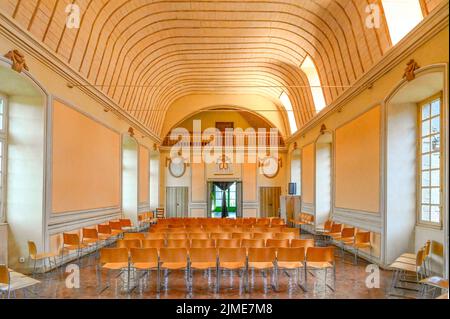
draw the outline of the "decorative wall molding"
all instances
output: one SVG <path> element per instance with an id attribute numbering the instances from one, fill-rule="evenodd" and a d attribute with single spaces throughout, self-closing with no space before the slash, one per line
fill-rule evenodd
<path id="1" fill-rule="evenodd" d="M 335 207 L 334 209 L 333 220 L 341 223 L 350 225 L 366 230 L 378 233 L 381 233 L 382 227 L 382 217 L 380 213 L 374 213 L 363 211 L 344 208 L 339 208 Z"/>
<path id="2" fill-rule="evenodd" d="M 301 204 L 301 211 L 307 213 L 315 214 L 315 205 L 313 203 L 309 203 L 303 202 Z"/>
<path id="3" fill-rule="evenodd" d="M 441 31 L 447 27 L 449 23 L 449 1 L 444 1 L 426 17 L 404 38 L 388 51 L 378 63 L 373 66 L 366 73 L 353 83 L 352 87 L 347 90 L 332 103 L 326 107 L 312 119 L 286 140 L 286 145 L 288 145 L 296 140 L 328 117 L 337 112 L 350 101 L 366 89 L 368 83 L 374 83 L 397 66 L 406 58 Z"/>
<path id="4" fill-rule="evenodd" d="M 79 229 L 106 222 L 110 220 L 117 219 L 121 217 L 121 213 L 120 208 L 111 208 L 107 209 L 103 209 L 84 211 L 80 211 L 63 214 L 60 216 L 51 215 L 48 227 L 48 234 L 49 236 L 60 233 L 65 231 L 69 231 Z"/>
<path id="5" fill-rule="evenodd" d="M 33 38 L 27 31 L 23 29 L 7 16 L 0 11 L 0 35 L 4 36 L 19 48 L 40 62 L 49 69 L 62 77 L 69 82 L 76 86 L 81 91 L 101 104 L 105 106 L 106 109 L 110 109 L 125 120 L 132 126 L 137 128 L 152 139 L 155 143 L 160 143 L 161 139 L 155 133 L 150 131 L 147 127 L 134 119 L 113 100 L 101 91 L 90 84 L 88 80 L 77 72 L 54 53 L 41 43 Z"/>

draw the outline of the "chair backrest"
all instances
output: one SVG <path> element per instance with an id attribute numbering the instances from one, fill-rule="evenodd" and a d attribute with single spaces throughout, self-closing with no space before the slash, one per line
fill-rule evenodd
<path id="1" fill-rule="evenodd" d="M 165 232 L 169 234 L 170 233 L 186 233 L 186 229 L 183 227 L 176 227 L 174 228 L 168 228 L 164 230 Z"/>
<path id="2" fill-rule="evenodd" d="M 355 236 L 355 244 L 365 244 L 369 243 L 370 245 L 371 239 L 371 233 L 369 232 L 357 232 Z"/>
<path id="3" fill-rule="evenodd" d="M 145 239 L 145 234 L 143 233 L 125 233 L 124 235 L 124 239 L 138 239 L 142 240 Z"/>
<path id="4" fill-rule="evenodd" d="M 101 264 L 112 263 L 127 263 L 129 257 L 127 248 L 102 248 L 100 251 L 100 262 Z"/>
<path id="5" fill-rule="evenodd" d="M 244 248 L 219 248 L 218 251 L 219 259 L 219 263 L 222 262 L 246 262 L 247 255 L 246 254 L 246 249 Z"/>
<path id="6" fill-rule="evenodd" d="M 166 247 L 169 248 L 189 248 L 190 244 L 188 240 L 186 239 L 168 239 L 166 243 Z"/>
<path id="7" fill-rule="evenodd" d="M 431 242 L 429 239 L 424 246 L 424 256 L 425 254 L 424 258 L 428 257 L 430 253 L 431 247 Z"/>
<path id="8" fill-rule="evenodd" d="M 444 246 L 440 243 L 436 241 L 432 241 L 431 248 L 431 253 L 439 257 L 443 257 L 444 255 Z"/>
<path id="9" fill-rule="evenodd" d="M 241 242 L 241 247 L 246 248 L 264 248 L 265 246 L 265 240 L 261 239 L 243 239 Z"/>
<path id="10" fill-rule="evenodd" d="M 215 263 L 217 260 L 217 250 L 214 248 L 191 248 L 189 251 L 190 261 L 193 262 L 206 262 Z"/>
<path id="11" fill-rule="evenodd" d="M 109 223 L 109 227 L 110 226 L 112 230 L 122 230 L 121 222 L 119 221 L 110 221 Z"/>
<path id="12" fill-rule="evenodd" d="M 182 263 L 187 262 L 188 253 L 186 248 L 161 248 L 160 253 L 160 262 L 177 263 Z"/>
<path id="13" fill-rule="evenodd" d="M 276 249 L 274 248 L 249 248 L 248 251 L 248 261 L 251 262 L 274 262 L 276 258 Z"/>
<path id="14" fill-rule="evenodd" d="M 205 239 L 203 240 L 209 239 L 209 234 L 207 233 L 201 232 L 203 233 L 189 233 L 189 235 L 188 235 L 191 240 L 194 239 Z"/>
<path id="15" fill-rule="evenodd" d="M 63 244 L 66 245 L 72 245 L 76 246 L 80 244 L 79 234 L 67 233 L 63 233 Z"/>
<path id="16" fill-rule="evenodd" d="M 10 283 L 10 276 L 8 267 L 5 265 L 0 265 L 0 283 L 2 284 L 9 285 Z"/>
<path id="17" fill-rule="evenodd" d="M 210 236 L 211 239 L 216 239 L 214 240 L 223 239 L 231 239 L 232 237 L 231 233 L 225 232 L 220 232 L 218 233 L 211 233 Z"/>
<path id="18" fill-rule="evenodd" d="M 98 226 L 97 224 L 97 229 L 99 234 L 111 234 L 111 227 L 109 225 L 99 224 Z"/>
<path id="19" fill-rule="evenodd" d="M 274 226 L 281 226 L 285 224 L 284 220 L 279 218 L 274 218 L 273 220 L 272 218 L 271 225 Z"/>
<path id="20" fill-rule="evenodd" d="M 331 228 L 330 233 L 341 233 L 343 228 L 343 224 L 335 223 L 334 222 Z"/>
<path id="21" fill-rule="evenodd" d="M 146 239 L 163 239 L 164 241 L 165 237 L 165 233 L 161 232 L 152 232 L 150 233 L 146 233 L 145 236 Z"/>
<path id="22" fill-rule="evenodd" d="M 98 233 L 97 229 L 93 228 L 83 228 L 82 232 L 83 234 L 83 238 L 92 239 L 98 239 Z"/>
<path id="23" fill-rule="evenodd" d="M 241 232 L 239 233 L 232 233 L 232 239 L 252 239 L 253 235 L 252 233 L 248 232 Z"/>
<path id="24" fill-rule="evenodd" d="M 159 249 L 165 247 L 165 240 L 163 239 L 146 239 L 141 241 L 142 245 L 142 248 L 154 248 Z"/>
<path id="25" fill-rule="evenodd" d="M 256 221 L 256 225 L 261 226 L 266 226 L 270 225 L 270 219 L 266 218 L 260 218 L 262 219 L 257 219 Z"/>
<path id="26" fill-rule="evenodd" d="M 128 249 L 135 248 L 141 248 L 141 240 L 137 239 L 125 239 L 121 240 L 118 240 L 117 243 L 117 248 L 124 248 Z"/>
<path id="27" fill-rule="evenodd" d="M 187 227 L 186 230 L 187 233 L 204 233 L 204 230 L 199 226 L 197 227 Z"/>
<path id="28" fill-rule="evenodd" d="M 421 267 L 424 261 L 426 256 L 425 255 L 425 248 L 421 248 L 417 253 L 416 258 L 416 267 Z"/>
<path id="29" fill-rule="evenodd" d="M 130 219 L 120 219 L 119 221 L 121 225 L 121 227 L 132 227 L 132 223 Z"/>
<path id="30" fill-rule="evenodd" d="M 211 239 L 193 239 L 192 238 L 190 247 L 193 248 L 215 248 L 215 240 Z"/>
<path id="31" fill-rule="evenodd" d="M 306 251 L 306 261 L 309 262 L 334 262 L 335 259 L 334 254 L 334 247 L 309 247 Z"/>
<path id="32" fill-rule="evenodd" d="M 182 239 L 186 240 L 188 238 L 188 234 L 184 232 L 180 233 L 167 233 L 167 239 Z"/>
<path id="33" fill-rule="evenodd" d="M 35 243 L 33 242 L 35 241 L 28 241 L 28 245 L 29 255 L 31 257 L 35 257 L 37 254 L 37 248 Z"/>
<path id="34" fill-rule="evenodd" d="M 254 233 L 253 234 L 253 239 L 262 239 L 264 240 L 271 239 L 273 235 L 271 232 L 267 232 L 261 233 L 256 232 Z"/>
<path id="35" fill-rule="evenodd" d="M 291 240 L 296 238 L 296 234 L 291 232 L 281 232 L 279 233 L 275 233 L 274 235 L 274 239 L 282 240 L 287 239 L 287 240 Z"/>
<path id="36" fill-rule="evenodd" d="M 283 227 L 282 232 L 289 233 L 293 233 L 297 235 L 299 234 L 299 229 L 297 228 L 284 228 Z"/>
<path id="37" fill-rule="evenodd" d="M 325 220 L 324 226 L 324 230 L 329 231 L 331 230 L 333 223 L 333 221 L 331 220 L 327 220 L 326 222 Z"/>
<path id="38" fill-rule="evenodd" d="M 355 236 L 355 228 L 353 227 L 347 227 L 342 229 L 341 236 L 343 238 L 351 238 Z"/>
<path id="39" fill-rule="evenodd" d="M 291 240 L 291 247 L 294 248 L 303 248 L 306 250 L 311 247 L 313 247 L 315 246 L 314 239 L 295 239 Z"/>
<path id="40" fill-rule="evenodd" d="M 290 243 L 289 239 L 268 239 L 266 242 L 266 247 L 273 248 L 286 248 L 290 247 Z"/>
<path id="41" fill-rule="evenodd" d="M 262 233 L 267 231 L 268 227 L 266 226 L 255 226 L 252 228 L 252 232 L 257 233 Z"/>
<path id="42" fill-rule="evenodd" d="M 157 263 L 158 261 L 158 252 L 157 248 L 131 248 L 130 251 L 130 259 L 132 263 Z"/>
<path id="43" fill-rule="evenodd" d="M 277 260 L 281 262 L 303 262 L 305 259 L 305 250 L 303 247 L 299 248 L 286 248 L 282 247 L 284 248 L 278 248 L 277 251 Z"/>
<path id="44" fill-rule="evenodd" d="M 219 248 L 239 248 L 240 246 L 240 239 L 217 239 L 216 242 L 216 247 Z"/>

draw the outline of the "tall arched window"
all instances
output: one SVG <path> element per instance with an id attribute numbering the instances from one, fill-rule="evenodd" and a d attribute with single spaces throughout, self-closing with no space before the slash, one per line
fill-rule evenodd
<path id="1" fill-rule="evenodd" d="M 280 97 L 280 100 L 285 109 L 287 113 L 290 127 L 291 134 L 293 134 L 298 130 L 293 109 L 292 104 L 286 92 L 283 92 Z"/>
<path id="2" fill-rule="evenodd" d="M 5 175 L 6 167 L 6 157 L 7 133 L 7 101 L 6 97 L 0 93 L 0 222 L 3 222 L 5 219 L 4 205 L 5 183 L 6 173 Z"/>
<path id="3" fill-rule="evenodd" d="M 405 36 L 418 24 L 423 20 L 423 15 L 422 8 L 420 4 L 420 0 L 382 0 L 382 4 L 390 35 L 392 44 L 394 45 L 400 41 Z"/>
<path id="4" fill-rule="evenodd" d="M 312 95 L 314 102 L 316 112 L 320 112 L 326 105 L 322 87 L 318 73 L 314 63 L 308 55 L 303 62 L 300 67 L 307 77 L 311 90 Z"/>

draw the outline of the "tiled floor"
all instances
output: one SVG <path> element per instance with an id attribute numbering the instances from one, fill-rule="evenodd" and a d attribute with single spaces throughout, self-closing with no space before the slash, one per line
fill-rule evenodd
<path id="1" fill-rule="evenodd" d="M 280 271 L 278 292 L 271 290 L 270 278 L 265 278 L 261 273 L 255 272 L 254 286 L 249 293 L 240 292 L 239 285 L 239 277 L 235 272 L 232 277 L 228 272 L 221 275 L 221 290 L 219 294 L 214 293 L 215 273 L 211 274 L 210 285 L 208 285 L 208 275 L 202 272 L 196 272 L 193 279 L 194 285 L 192 293 L 188 294 L 185 289 L 184 272 L 170 272 L 167 292 L 164 288 L 158 295 L 156 292 L 156 274 L 152 273 L 149 278 L 141 279 L 141 287 L 137 287 L 130 294 L 122 290 L 123 282 L 115 274 L 111 274 L 111 286 L 99 294 L 100 288 L 97 281 L 96 260 L 94 255 L 80 259 L 80 289 L 67 289 L 67 282 L 71 279 L 59 269 L 44 275 L 37 275 L 37 279 L 43 282 L 35 288 L 32 294 L 28 293 L 26 298 L 87 298 L 91 299 L 102 298 L 186 298 L 218 298 L 222 299 L 231 298 L 285 299 L 290 298 L 294 299 L 323 298 L 390 298 L 388 292 L 391 279 L 391 272 L 380 270 L 380 288 L 367 289 L 366 282 L 368 274 L 366 270 L 367 262 L 359 260 L 358 265 L 354 265 L 352 255 L 346 254 L 344 260 L 341 256 L 337 256 L 336 281 L 336 292 L 332 291 L 323 284 L 324 272 L 320 271 L 314 276 L 308 273 L 307 293 L 293 284 L 289 289 L 289 275 Z M 328 278 L 328 284 L 332 286 L 333 281 L 329 271 Z M 103 284 L 106 285 L 106 273 L 103 273 Z M 264 281 L 268 289 L 264 292 Z M 23 297 L 19 293 L 18 298 Z"/>

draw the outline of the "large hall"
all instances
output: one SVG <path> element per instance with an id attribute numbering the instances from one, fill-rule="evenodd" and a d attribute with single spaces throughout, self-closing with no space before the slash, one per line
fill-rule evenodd
<path id="1" fill-rule="evenodd" d="M 272 301 L 288 299 L 448 299 L 448 283 L 449 41 L 449 0 L 25 0 L 0 0 L 0 299 L 161 299 L 206 300 L 264 300 L 257 312 L 272 313 Z"/>

